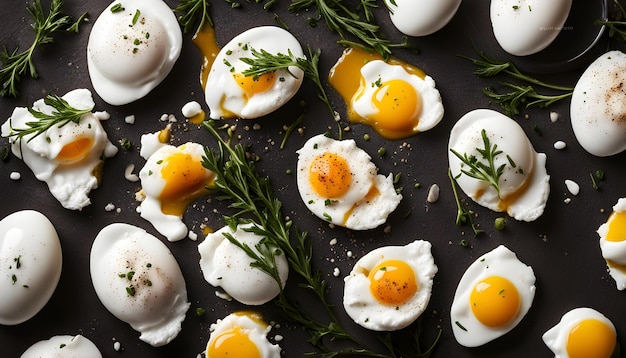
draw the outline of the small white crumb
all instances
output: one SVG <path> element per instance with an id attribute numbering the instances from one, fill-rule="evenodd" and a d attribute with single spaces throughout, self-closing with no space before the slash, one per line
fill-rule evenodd
<path id="1" fill-rule="evenodd" d="M 177 121 L 176 117 L 172 114 L 169 114 L 167 118 L 167 119 L 169 123 L 173 123 L 177 122 Z"/>
<path id="2" fill-rule="evenodd" d="M 135 200 L 141 202 L 145 200 L 146 196 L 145 192 L 142 190 L 140 190 L 135 193 Z"/>
<path id="3" fill-rule="evenodd" d="M 135 166 L 134 164 L 130 164 L 126 167 L 124 175 L 125 179 L 131 182 L 137 182 L 139 179 L 139 177 L 135 174 L 133 172 L 135 168 Z"/>
<path id="4" fill-rule="evenodd" d="M 115 351 L 120 351 L 121 347 L 121 343 L 119 341 L 115 341 L 117 342 L 114 342 L 113 347 Z"/>
<path id="5" fill-rule="evenodd" d="M 552 111 L 550 113 L 550 119 L 552 123 L 555 123 L 559 118 L 559 113 Z"/>
<path id="6" fill-rule="evenodd" d="M 565 184 L 568 190 L 571 194 L 575 196 L 578 195 L 580 188 L 578 184 L 572 180 L 566 179 L 565 182 Z"/>
<path id="7" fill-rule="evenodd" d="M 277 342 L 279 342 L 283 340 L 283 336 L 278 334 L 276 336 L 275 334 L 274 340 Z"/>
<path id="8" fill-rule="evenodd" d="M 168 115 L 166 114 L 162 114 L 160 118 L 160 121 L 164 122 L 168 120 Z"/>
<path id="9" fill-rule="evenodd" d="M 563 141 L 559 141 L 561 140 L 557 141 L 553 145 L 555 149 L 560 150 L 565 149 L 566 147 L 566 143 Z"/>
<path id="10" fill-rule="evenodd" d="M 198 237 L 198 235 L 194 232 L 190 230 L 188 234 L 188 238 L 193 241 L 197 241 Z"/>
<path id="11" fill-rule="evenodd" d="M 569 204 L 571 202 L 571 198 L 566 198 L 565 200 L 564 198 L 564 203 L 567 204 Z"/>
<path id="12" fill-rule="evenodd" d="M 115 205 L 113 203 L 109 203 L 104 207 L 105 211 L 110 212 L 116 209 Z"/>
<path id="13" fill-rule="evenodd" d="M 202 112 L 202 110 L 201 106 L 198 102 L 194 101 L 191 101 L 187 103 L 182 107 L 181 111 L 184 117 L 189 118 L 190 118 Z"/>
<path id="14" fill-rule="evenodd" d="M 334 238 L 330 240 L 329 244 L 332 246 L 332 245 L 336 245 L 337 244 L 337 240 L 338 239 Z"/>
<path id="15" fill-rule="evenodd" d="M 21 179 L 21 174 L 18 172 L 14 171 L 10 173 L 10 179 L 16 181 Z"/>
<path id="16" fill-rule="evenodd" d="M 252 129 L 255 130 L 259 130 L 261 129 L 261 125 L 258 123 L 254 123 Z"/>
<path id="17" fill-rule="evenodd" d="M 217 297 L 227 301 L 232 301 L 232 297 L 228 294 L 224 292 L 219 291 L 215 291 L 215 294 Z"/>
<path id="18" fill-rule="evenodd" d="M 339 268 L 335 267 L 333 271 L 333 275 L 334 277 L 338 277 L 340 275 L 340 271 Z"/>
<path id="19" fill-rule="evenodd" d="M 133 115 L 129 115 L 124 118 L 125 123 L 130 124 L 134 124 L 135 122 L 135 116 Z"/>
<path id="20" fill-rule="evenodd" d="M 383 230 L 384 233 L 387 234 L 391 233 L 392 230 L 391 225 L 387 225 Z"/>
<path id="21" fill-rule="evenodd" d="M 432 184 L 430 188 L 428 193 L 427 200 L 430 203 L 434 203 L 438 200 L 439 196 L 440 190 L 439 186 L 436 184 Z"/>
<path id="22" fill-rule="evenodd" d="M 99 120 L 106 120 L 110 119 L 110 115 L 108 112 L 104 111 L 96 111 L 98 112 L 94 112 L 95 117 Z"/>
<path id="23" fill-rule="evenodd" d="M 353 255 L 352 251 L 347 251 L 347 252 L 346 254 L 348 258 L 352 258 L 353 256 Z"/>

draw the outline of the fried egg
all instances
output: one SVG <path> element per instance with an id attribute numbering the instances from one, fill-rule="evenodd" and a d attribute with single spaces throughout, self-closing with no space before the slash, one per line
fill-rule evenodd
<path id="1" fill-rule="evenodd" d="M 105 131 L 100 122 L 101 118 L 93 113 L 84 114 L 77 123 L 73 121 L 54 125 L 43 132 L 28 134 L 19 139 L 17 131 L 31 129 L 30 123 L 39 121 L 26 107 L 16 107 L 9 119 L 2 126 L 2 136 L 9 138 L 12 152 L 30 168 L 37 179 L 46 183 L 52 195 L 67 209 L 80 210 L 91 203 L 88 194 L 99 185 L 103 162 L 102 158 L 114 157 L 118 150 L 109 140 Z M 75 89 L 61 97 L 70 106 L 76 109 L 91 109 L 96 106 L 88 89 Z M 34 102 L 32 109 L 49 115 L 59 111 L 40 100 Z"/>
<path id="2" fill-rule="evenodd" d="M 161 0 L 125 0 L 114 1 L 102 12 L 93 25 L 87 46 L 87 61 L 90 78 L 96 92 L 106 102 L 113 105 L 123 105 L 142 98 L 151 91 L 167 77 L 179 57 L 182 47 L 182 33 L 176 17 L 168 5 Z"/>
<path id="3" fill-rule="evenodd" d="M 433 279 L 438 270 L 431 253 L 431 243 L 421 240 L 417 240 L 405 246 L 390 246 L 380 247 L 371 251 L 357 261 L 349 275 L 344 278 L 344 285 L 343 303 L 347 314 L 358 324 L 368 329 L 378 331 L 393 331 L 401 329 L 411 324 L 423 313 L 429 302 L 433 284 Z"/>
<path id="4" fill-rule="evenodd" d="M 546 170 L 546 154 L 537 153 L 520 125 L 512 119 L 498 112 L 487 109 L 478 109 L 466 113 L 452 128 L 448 145 L 450 169 L 460 188 L 475 202 L 496 212 L 507 212 L 511 217 L 521 221 L 534 221 L 543 214 L 550 190 L 549 181 L 550 177 Z M 470 160 L 474 159 L 486 165 L 489 161 L 478 150 L 485 150 L 485 138 L 489 141 L 489 151 L 495 152 L 492 157 L 494 172 L 499 168 L 503 168 L 498 181 L 499 191 L 487 181 L 475 178 L 463 172 L 471 173 L 472 169 L 457 156 L 454 152 Z"/>
<path id="5" fill-rule="evenodd" d="M 409 36 L 426 36 L 435 33 L 444 27 L 455 15 L 461 3 L 461 0 L 384 0 L 389 10 L 390 18 L 394 26 L 402 33 Z"/>
<path id="6" fill-rule="evenodd" d="M 585 307 L 581 307 L 572 310 L 564 314 L 559 323 L 546 332 L 542 337 L 545 344 L 554 352 L 555 358 L 586 358 L 590 357 L 605 358 L 613 357 L 617 346 L 617 335 L 615 327 L 611 321 L 601 313 L 593 309 Z"/>
<path id="7" fill-rule="evenodd" d="M 229 235 L 237 241 L 246 245 L 256 253 L 260 254 L 256 246 L 265 238 L 253 232 L 255 224 L 239 224 L 235 230 L 228 226 L 206 236 L 205 240 L 199 244 L 198 249 L 200 256 L 200 266 L 207 282 L 216 287 L 221 287 L 231 297 L 244 304 L 251 305 L 260 305 L 268 302 L 279 294 L 280 288 L 277 282 L 266 273 L 251 265 L 254 261 L 239 247 L 227 239 L 225 235 Z M 284 289 L 288 276 L 289 269 L 286 255 L 278 251 L 275 256 L 276 266 L 281 282 Z"/>
<path id="8" fill-rule="evenodd" d="M 187 236 L 189 231 L 183 220 L 183 216 L 189 204 L 194 200 L 209 193 L 207 186 L 211 184 L 215 174 L 202 166 L 202 160 L 204 153 L 204 147 L 198 143 L 188 142 L 177 147 L 163 144 L 158 138 L 160 133 L 149 137 L 156 140 L 156 144 L 142 136 L 142 148 L 145 143 L 147 148 L 151 148 L 155 150 L 153 154 L 148 150 L 142 151 L 142 155 L 148 156 L 146 163 L 139 173 L 143 193 L 146 197 L 141 203 L 139 208 L 141 217 L 150 222 L 158 232 L 165 236 L 170 241 L 178 241 Z"/>
<path id="9" fill-rule="evenodd" d="M 347 105 L 347 112 L 349 121 L 355 123 L 364 123 L 372 127 L 382 136 L 388 139 L 398 139 L 405 138 L 432 128 L 440 122 L 443 117 L 444 111 L 440 93 L 436 88 L 434 80 L 420 69 L 399 60 L 391 58 L 384 62 L 379 54 L 354 48 L 346 50 L 330 71 L 329 82 L 341 96 Z"/>
<path id="10" fill-rule="evenodd" d="M 15 325 L 27 321 L 38 313 L 48 302 L 55 290 L 59 281 L 62 269 L 62 253 L 59 238 L 54 227 L 47 217 L 35 210 L 25 210 L 15 212 L 0 220 L 0 291 L 2 295 L 0 302 L 0 325 Z"/>
<path id="11" fill-rule="evenodd" d="M 45 357 L 64 358 L 101 358 L 102 354 L 94 343 L 87 338 L 81 335 L 71 336 L 73 335 L 57 335 L 59 336 L 54 336 L 47 340 L 43 340 L 36 343 L 31 346 L 22 354 L 20 358 L 41 358 Z"/>
<path id="12" fill-rule="evenodd" d="M 357 146 L 355 140 L 335 140 L 322 134 L 310 138 L 298 152 L 297 175 L 297 184 L 300 195 L 304 203 L 316 216 L 333 224 L 356 230 L 365 230 L 378 227 L 386 221 L 389 214 L 394 211 L 403 197 L 394 188 L 392 175 L 385 176 L 378 174 L 378 170 L 368 154 Z"/>
<path id="13" fill-rule="evenodd" d="M 617 50 L 604 53 L 592 62 L 579 78 L 572 94 L 570 109 L 571 124 L 577 140 L 586 151 L 593 155 L 601 157 L 610 156 L 626 150 L 626 104 L 624 100 L 624 83 L 626 83 L 626 54 Z"/>
<path id="14" fill-rule="evenodd" d="M 268 52 L 275 55 L 280 53 L 286 55 L 290 53 L 297 58 L 305 58 L 303 51 L 297 39 L 286 30 L 273 26 L 263 26 L 252 28 L 236 36 L 221 49 L 214 61 L 209 73 L 205 89 L 205 99 L 210 111 L 211 119 L 232 118 L 258 118 L 274 111 L 286 103 L 296 94 L 302 83 L 304 75 L 303 71 L 295 66 L 262 75 L 257 78 L 253 76 L 245 76 L 242 72 L 251 67 L 240 58 L 253 58 L 252 50 Z"/>
<path id="15" fill-rule="evenodd" d="M 600 237 L 599 243 L 602 255 L 607 264 L 610 276 L 614 279 L 618 290 L 624 290 L 626 287 L 626 198 L 620 198 L 614 206 L 611 214 L 605 223 L 598 228 L 597 232 Z"/>
<path id="16" fill-rule="evenodd" d="M 271 329 L 271 326 L 264 322 L 260 314 L 254 312 L 242 311 L 238 311 L 230 314 L 223 319 L 219 319 L 210 327 L 211 333 L 206 349 L 206 356 L 211 358 L 232 357 L 261 358 L 279 358 L 281 355 L 281 349 L 277 344 L 273 344 L 268 341 L 267 336 Z"/>
<path id="17" fill-rule="evenodd" d="M 467 347 L 476 347 L 487 343 L 507 333 L 517 326 L 531 307 L 535 294 L 535 276 L 532 268 L 521 262 L 514 253 L 501 244 L 493 250 L 483 255 L 468 267 L 457 286 L 450 311 L 453 333 L 458 343 Z"/>
<path id="18" fill-rule="evenodd" d="M 162 346 L 173 340 L 178 335 L 190 304 L 187 299 L 185 280 L 175 258 L 165 244 L 142 229 L 128 224 L 114 223 L 103 228 L 94 239 L 90 255 L 90 271 L 93 285 L 99 299 L 108 311 L 122 321 L 127 323 L 141 334 L 139 339 L 155 347 Z"/>

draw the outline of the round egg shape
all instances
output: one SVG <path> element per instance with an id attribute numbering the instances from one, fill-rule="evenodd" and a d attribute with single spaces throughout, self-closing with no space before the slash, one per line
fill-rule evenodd
<path id="1" fill-rule="evenodd" d="M 585 357 L 612 358 L 617 347 L 617 334 L 614 324 L 605 316 L 601 313 L 591 308 L 585 307 L 579 307 L 571 310 L 563 315 L 559 323 L 544 333 L 542 339 L 548 348 L 553 351 L 555 358 L 570 358 Z"/>
<path id="2" fill-rule="evenodd" d="M 78 123 L 72 122 L 54 125 L 39 134 L 33 132 L 21 138 L 14 136 L 15 130 L 27 129 L 31 127 L 28 123 L 40 121 L 25 107 L 17 107 L 10 118 L 2 125 L 2 136 L 10 138 L 12 152 L 30 168 L 37 179 L 46 183 L 51 193 L 65 209 L 80 210 L 91 203 L 89 193 L 99 186 L 103 162 L 102 158 L 113 157 L 119 150 L 110 142 L 98 116 L 89 112 L 82 115 Z M 78 89 L 68 92 L 60 98 L 75 109 L 89 111 L 95 104 L 90 91 L 86 89 Z M 46 103 L 46 99 L 41 99 L 34 102 L 32 109 L 49 115 L 57 109 Z"/>
<path id="3" fill-rule="evenodd" d="M 427 241 L 417 240 L 404 246 L 388 246 L 380 247 L 371 251 L 357 261 L 349 275 L 344 278 L 344 285 L 343 304 L 347 314 L 358 324 L 368 329 L 376 331 L 395 331 L 406 327 L 416 320 L 425 310 L 429 302 L 432 290 L 433 279 L 438 270 L 431 252 L 431 244 Z"/>
<path id="4" fill-rule="evenodd" d="M 271 331 L 271 326 L 264 322 L 262 316 L 256 312 L 246 311 L 239 311 L 230 314 L 222 319 L 218 319 L 216 323 L 212 324 L 210 328 L 211 333 L 207 345 L 205 353 L 207 357 L 217 357 L 238 356 L 252 358 L 281 358 L 281 347 L 277 344 L 273 344 L 267 340 L 267 334 Z"/>
<path id="5" fill-rule="evenodd" d="M 384 0 L 389 10 L 390 18 L 394 26 L 405 35 L 417 37 L 426 36 L 435 33 L 449 23 L 456 13 L 461 3 L 461 0 Z"/>
<path id="6" fill-rule="evenodd" d="M 571 99 L 570 110 L 571 124 L 578 143 L 588 152 L 594 156 L 603 157 L 614 155 L 626 150 L 626 104 L 624 100 L 624 83 L 626 83 L 626 54 L 617 50 L 604 53 L 590 64 L 580 77 L 575 86 Z"/>
<path id="7" fill-rule="evenodd" d="M 190 304 L 187 299 L 185 280 L 175 258 L 165 244 L 142 229 L 129 224 L 115 223 L 103 228 L 94 239 L 90 255 L 90 271 L 93 285 L 97 295 L 104 306 L 116 317 L 141 333 L 139 339 L 155 347 L 162 346 L 173 340 L 178 334 Z"/>
<path id="8" fill-rule="evenodd" d="M 493 250 L 483 255 L 469 266 L 463 275 L 457 287 L 450 310 L 451 325 L 455 338 L 459 344 L 468 347 L 475 347 L 483 345 L 507 333 L 517 326 L 530 309 L 535 295 L 535 276 L 532 268 L 521 262 L 513 252 L 501 244 Z"/>
<path id="9" fill-rule="evenodd" d="M 261 117 L 276 110 L 288 102 L 298 91 L 302 83 L 304 75 L 303 71 L 295 66 L 291 66 L 287 69 L 282 69 L 257 77 L 243 75 L 244 71 L 251 66 L 240 59 L 245 58 L 254 58 L 253 51 L 265 51 L 272 54 L 294 55 L 297 59 L 305 57 L 301 46 L 297 39 L 286 30 L 275 26 L 263 26 L 251 28 L 235 37 L 223 47 L 217 55 L 209 72 L 205 88 L 205 99 L 210 111 L 211 119 L 232 118 L 240 118 L 249 119 Z"/>
<path id="10" fill-rule="evenodd" d="M 124 2 L 114 1 L 99 15 L 91 30 L 87 47 L 87 60 L 89 73 L 94 89 L 104 101 L 112 105 L 121 105 L 133 102 L 145 96 L 167 77 L 178 58 L 182 48 L 182 33 L 175 15 L 166 3 L 161 0 L 125 0 Z"/>
<path id="11" fill-rule="evenodd" d="M 54 336 L 47 340 L 43 340 L 36 343 L 29 347 L 20 357 L 21 358 L 101 358 L 102 354 L 94 343 L 87 338 L 81 335 L 71 336 L 73 335 L 57 335 L 59 336 Z"/>
<path id="12" fill-rule="evenodd" d="M 47 303 L 53 294 L 59 281 L 62 269 L 62 251 L 58 235 L 54 227 L 47 217 L 37 211 L 31 210 L 21 210 L 13 213 L 0 220 L 0 286 L 0 291 L 2 295 L 0 302 L 0 325 L 15 325 L 25 322 L 37 314 Z"/>
<path id="13" fill-rule="evenodd" d="M 600 226 L 597 231 L 600 238 L 599 243 L 602 256 L 608 267 L 609 273 L 616 283 L 616 287 L 619 291 L 626 289 L 626 198 L 620 198 L 612 208 L 612 212 L 607 221 Z"/>
<path id="14" fill-rule="evenodd" d="M 467 113 L 452 127 L 448 147 L 449 151 L 448 155 L 450 171 L 461 189 L 475 202 L 494 211 L 507 213 L 516 220 L 525 221 L 534 221 L 543 214 L 550 190 L 549 179 L 546 169 L 546 154 L 537 153 L 520 125 L 510 118 L 498 112 L 487 109 L 477 109 Z M 467 165 L 473 157 L 492 170 L 477 172 L 492 181 L 476 178 L 471 171 L 476 169 Z M 489 159 L 480 152 L 489 152 L 493 160 L 493 166 L 489 166 Z M 502 174 L 496 175 L 500 169 Z"/>
<path id="15" fill-rule="evenodd" d="M 247 246 L 256 253 L 260 254 L 256 246 L 265 238 L 256 232 L 262 229 L 253 224 L 239 224 L 234 231 L 228 226 L 206 236 L 205 240 L 197 246 L 200 254 L 200 266 L 206 281 L 216 287 L 221 287 L 229 296 L 246 305 L 261 305 L 270 301 L 280 293 L 280 287 L 278 282 L 265 272 L 251 265 L 254 261 L 244 250 L 230 241 L 225 235 L 228 235 L 238 242 Z M 277 270 L 280 278 L 280 284 L 284 289 L 288 276 L 289 268 L 285 253 L 281 253 L 274 256 Z"/>
<path id="16" fill-rule="evenodd" d="M 171 145 L 153 146 L 157 150 L 149 156 L 144 167 L 138 172 L 145 198 L 141 203 L 139 208 L 141 217 L 151 223 L 157 231 L 163 235 L 170 241 L 177 241 L 186 237 L 189 231 L 182 219 L 188 205 L 194 200 L 211 192 L 206 188 L 214 181 L 214 173 L 207 169 L 201 164 L 204 153 L 204 147 L 198 143 L 188 142 L 177 147 Z"/>
<path id="17" fill-rule="evenodd" d="M 520 56 L 532 55 L 546 48 L 556 39 L 569 15 L 572 0 L 539 1 L 535 0 L 491 0 L 490 7 L 490 17 L 495 38 L 503 50 L 513 55 Z"/>
<path id="18" fill-rule="evenodd" d="M 386 176 L 378 174 L 378 170 L 368 154 L 357 146 L 355 140 L 335 140 L 322 134 L 310 138 L 297 152 L 298 156 L 297 169 L 297 185 L 301 198 L 309 210 L 318 217 L 333 224 L 356 230 L 364 230 L 376 228 L 386 222 L 388 216 L 397 208 L 402 197 L 394 188 L 392 174 Z"/>

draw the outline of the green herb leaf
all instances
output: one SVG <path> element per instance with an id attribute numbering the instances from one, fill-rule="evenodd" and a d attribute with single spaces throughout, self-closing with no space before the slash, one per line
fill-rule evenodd
<path id="1" fill-rule="evenodd" d="M 208 0 L 180 0 L 177 6 L 173 10 L 174 12 L 183 14 L 178 17 L 179 24 L 182 26 L 185 33 L 191 32 L 194 28 L 201 29 L 206 25 L 213 27 L 213 23 L 208 11 L 209 7 Z M 198 24 L 196 28 L 196 24 Z"/>

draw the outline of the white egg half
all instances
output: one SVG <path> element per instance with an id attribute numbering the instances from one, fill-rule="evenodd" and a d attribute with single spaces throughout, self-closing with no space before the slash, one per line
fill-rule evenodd
<path id="1" fill-rule="evenodd" d="M 394 188 L 392 174 L 386 177 L 378 174 L 378 170 L 368 154 L 357 146 L 355 140 L 345 140 L 337 141 L 322 134 L 310 138 L 298 152 L 297 175 L 297 184 L 300 195 L 306 206 L 318 217 L 336 225 L 356 230 L 363 230 L 375 228 L 386 222 L 388 215 L 396 209 L 402 197 Z"/>
<path id="2" fill-rule="evenodd" d="M 415 37 L 426 36 L 436 32 L 445 26 L 455 15 L 461 3 L 461 0 L 384 0 L 389 10 L 391 20 L 395 27 L 401 32 L 406 35 Z"/>
<path id="3" fill-rule="evenodd" d="M 0 302 L 0 325 L 14 325 L 27 321 L 38 313 L 48 302 L 55 290 L 59 281 L 62 269 L 62 254 L 60 242 L 55 228 L 46 216 L 34 210 L 23 210 L 11 214 L 0 220 L 0 291 L 2 295 Z"/>
<path id="4" fill-rule="evenodd" d="M 599 243 L 602 255 L 607 264 L 610 276 L 614 279 L 618 290 L 624 290 L 626 287 L 626 198 L 620 198 L 614 206 L 611 214 L 605 223 L 598 228 L 597 232 L 600 237 Z"/>
<path id="5" fill-rule="evenodd" d="M 343 305 L 348 315 L 358 324 L 371 330 L 380 331 L 393 331 L 401 329 L 411 324 L 423 313 L 429 303 L 433 284 L 433 279 L 438 270 L 431 253 L 431 243 L 421 240 L 417 240 L 404 246 L 386 246 L 374 249 L 358 260 L 348 276 L 344 277 L 344 284 Z"/>
<path id="6" fill-rule="evenodd" d="M 501 244 L 493 250 L 483 255 L 468 267 L 457 286 L 450 311 L 451 322 L 454 335 L 458 343 L 467 347 L 476 347 L 487 343 L 507 333 L 517 326 L 531 307 L 535 294 L 535 276 L 532 268 L 521 262 L 514 253 Z"/>
<path id="7" fill-rule="evenodd" d="M 101 358 L 102 354 L 94 343 L 87 338 L 81 335 L 71 336 L 73 335 L 57 335 L 59 336 L 54 336 L 47 340 L 40 341 L 34 344 L 23 353 L 20 358 Z"/>
<path id="8" fill-rule="evenodd" d="M 252 50 L 260 51 L 264 50 L 272 54 L 282 54 L 287 55 L 290 51 L 296 58 L 305 58 L 303 51 L 297 39 L 286 30 L 273 26 L 262 26 L 249 29 L 235 37 L 222 48 L 216 57 L 209 73 L 205 89 L 205 99 L 210 111 L 210 117 L 214 119 L 227 118 L 258 118 L 274 111 L 286 103 L 296 94 L 302 83 L 304 76 L 303 71 L 295 66 L 289 67 L 289 71 L 282 69 L 275 72 L 261 76 L 256 80 L 251 76 L 246 77 L 241 73 L 250 67 L 240 58 L 253 58 Z"/>
<path id="9" fill-rule="evenodd" d="M 177 336 L 190 304 L 187 300 L 187 292 L 184 278 L 175 258 L 165 244 L 142 229 L 128 224 L 114 223 L 103 228 L 94 239 L 90 255 L 90 270 L 93 286 L 100 301 L 115 317 L 129 324 L 132 328 L 141 333 L 139 339 L 155 347 L 167 344 Z"/>
<path id="10" fill-rule="evenodd" d="M 577 140 L 586 151 L 593 155 L 601 157 L 610 156 L 626 150 L 626 103 L 624 99 L 624 85 L 626 81 L 626 54 L 620 51 L 614 50 L 605 53 L 592 62 L 583 73 L 576 84 L 571 99 L 570 110 L 571 124 Z"/>
<path id="11" fill-rule="evenodd" d="M 570 11 L 572 0 L 553 0 L 549 1 L 535 0 L 491 0 L 490 9 L 490 16 L 494 34 L 497 41 L 504 50 L 512 55 L 523 56 L 534 54 L 548 47 L 555 39 L 563 28 Z"/>
<path id="12" fill-rule="evenodd" d="M 206 357 L 226 357 L 230 356 L 235 357 L 258 358 L 281 358 L 281 349 L 277 344 L 273 344 L 268 341 L 267 336 L 271 329 L 271 326 L 264 322 L 261 316 L 255 312 L 241 311 L 232 313 L 222 319 L 218 319 L 216 323 L 212 324 L 210 328 L 211 332 L 210 336 L 206 349 Z"/>
<path id="13" fill-rule="evenodd" d="M 54 125 L 41 134 L 31 133 L 20 139 L 16 136 L 17 131 L 32 128 L 26 123 L 39 121 L 24 107 L 16 107 L 11 116 L 2 126 L 2 136 L 9 138 L 13 154 L 20 158 L 31 169 L 38 180 L 46 182 L 51 193 L 66 209 L 79 210 L 91 203 L 88 196 L 91 190 L 98 187 L 103 163 L 102 157 L 113 157 L 119 150 L 108 140 L 107 135 L 98 118 L 95 114 L 91 113 L 84 114 L 78 123 L 72 122 Z M 75 89 L 61 97 L 72 107 L 76 109 L 89 109 L 95 106 L 90 91 L 86 89 Z M 33 103 L 33 109 L 46 114 L 51 114 L 57 111 L 52 107 L 44 103 L 44 98 Z"/>
<path id="14" fill-rule="evenodd" d="M 242 249 L 227 239 L 225 235 L 229 235 L 238 242 L 246 245 L 258 254 L 259 252 L 256 246 L 264 237 L 251 231 L 255 227 L 254 224 L 241 224 L 234 231 L 228 226 L 206 236 L 205 240 L 197 246 L 200 254 L 200 267 L 207 282 L 216 287 L 222 287 L 227 294 L 239 302 L 249 305 L 260 305 L 268 302 L 279 294 L 280 290 L 278 283 L 266 273 L 250 264 L 255 261 L 247 255 Z M 275 255 L 276 265 L 283 289 L 287 281 L 289 269 L 285 253 Z"/>
<path id="15" fill-rule="evenodd" d="M 155 145 L 156 152 L 150 154 L 144 166 L 139 172 L 142 188 L 145 198 L 140 205 L 140 215 L 154 226 L 157 231 L 163 235 L 170 241 L 179 241 L 188 235 L 188 229 L 183 220 L 183 216 L 189 204 L 194 200 L 209 193 L 207 186 L 211 184 L 214 178 L 214 173 L 203 167 L 202 160 L 204 153 L 204 147 L 198 143 L 188 142 L 177 147 L 170 145 Z"/>
<path id="16" fill-rule="evenodd" d="M 617 345 L 617 335 L 615 327 L 611 321 L 601 313 L 593 309 L 584 307 L 572 309 L 572 310 L 564 314 L 559 323 L 546 332 L 542 337 L 545 344 L 553 351 L 555 358 L 595 357 L 600 358 L 608 358 L 612 357 Z"/>
<path id="17" fill-rule="evenodd" d="M 182 48 L 182 33 L 176 17 L 168 5 L 161 0 L 125 0 L 123 1 L 113 1 L 100 15 L 92 27 L 87 48 L 87 60 L 89 73 L 94 89 L 105 102 L 114 105 L 123 105 L 144 97 L 167 77 L 179 56 Z"/>
<path id="18" fill-rule="evenodd" d="M 525 221 L 534 221 L 543 214 L 550 190 L 549 179 L 546 169 L 546 154 L 537 153 L 520 125 L 510 118 L 496 111 L 485 109 L 478 109 L 467 113 L 460 119 L 451 130 L 448 148 L 450 169 L 460 188 L 475 202 L 494 211 L 507 213 L 516 220 Z M 460 156 L 474 157 L 485 165 L 489 161 L 479 153 L 478 149 L 483 150 L 485 145 L 483 130 L 492 150 L 496 146 L 501 153 L 493 156 L 494 169 L 505 166 L 499 180 L 499 192 L 487 181 L 474 178 L 462 172 L 472 170 L 451 151 L 456 151 Z"/>

